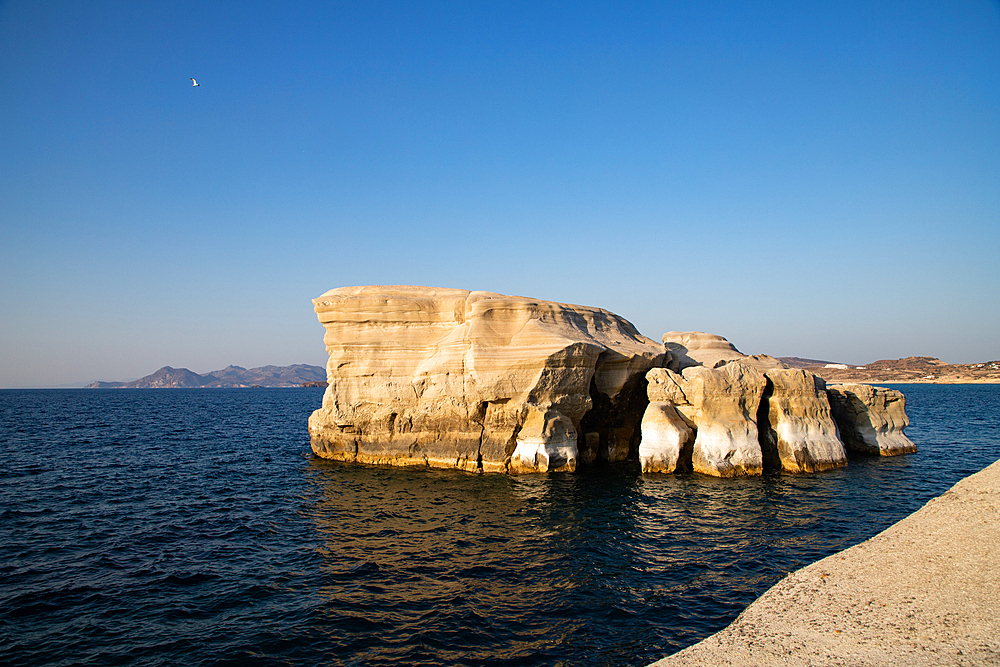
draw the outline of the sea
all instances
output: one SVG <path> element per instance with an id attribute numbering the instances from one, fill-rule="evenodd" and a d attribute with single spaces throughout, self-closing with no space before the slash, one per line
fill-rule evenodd
<path id="1" fill-rule="evenodd" d="M 773 474 L 758 478 L 720 479 L 697 475 L 641 475 L 636 463 L 598 466 L 572 474 L 480 475 L 448 470 L 364 466 L 323 461 L 310 453 L 305 420 L 321 403 L 323 389 L 2 390 L 0 398 L 0 665 L 493 665 L 497 666 L 646 665 L 720 630 L 785 574 L 870 537 L 911 513 L 961 479 L 1000 458 L 1000 385 L 891 385 L 904 391 L 917 454 L 892 458 L 852 458 L 847 468 L 810 475 Z"/>

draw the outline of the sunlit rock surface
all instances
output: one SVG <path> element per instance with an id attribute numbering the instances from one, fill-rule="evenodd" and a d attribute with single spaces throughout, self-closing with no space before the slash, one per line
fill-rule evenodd
<path id="1" fill-rule="evenodd" d="M 669 332 L 662 337 L 669 356 L 666 368 L 651 370 L 647 375 L 649 404 L 643 421 L 639 457 L 644 472 L 669 472 L 687 470 L 726 477 L 759 474 L 766 469 L 807 474 L 847 465 L 846 449 L 886 455 L 916 451 L 902 431 L 907 424 L 902 393 L 860 385 L 858 390 L 827 390 L 823 379 L 806 371 L 791 369 L 771 355 L 744 355 L 722 336 L 700 332 Z"/>
<path id="2" fill-rule="evenodd" d="M 766 469 L 794 472 L 816 472 L 846 465 L 846 451 L 838 436 L 823 380 L 805 371 L 777 368 L 762 370 L 739 359 L 721 363 L 718 367 L 688 366 L 679 374 L 665 368 L 652 369 L 647 373 L 649 405 L 643 418 L 639 457 L 644 472 L 670 472 L 688 470 L 723 477 L 760 474 Z"/>
<path id="3" fill-rule="evenodd" d="M 839 428 L 842 441 L 848 449 L 869 454 L 888 456 L 916 452 L 916 446 L 903 432 L 910 423 L 905 413 L 905 396 L 897 390 L 863 384 L 840 384 L 827 387 L 833 416 Z"/>
<path id="4" fill-rule="evenodd" d="M 326 332 L 328 386 L 321 407 L 308 419 L 312 448 L 317 455 L 333 459 L 399 465 L 424 465 L 509 473 L 572 470 L 580 460 L 619 460 L 635 455 L 646 397 L 645 372 L 664 363 L 665 351 L 661 344 L 640 335 L 628 321 L 602 309 L 482 292 L 413 286 L 368 286 L 333 289 L 314 300 L 315 311 Z"/>
<path id="5" fill-rule="evenodd" d="M 838 435 L 837 427 L 832 416 L 825 383 L 821 378 L 800 369 L 770 369 L 765 371 L 767 386 L 758 416 L 758 425 L 766 466 L 788 472 L 816 472 L 846 465 L 847 461 L 845 448 Z"/>
<path id="6" fill-rule="evenodd" d="M 679 429 L 669 422 L 669 415 L 660 404 L 669 402 L 694 434 L 691 450 L 690 464 L 695 472 L 724 477 L 762 474 L 763 458 L 756 421 L 758 409 L 766 386 L 765 376 L 755 368 L 734 360 L 718 368 L 691 366 L 678 373 L 662 368 L 654 368 L 647 373 L 650 421 L 644 420 L 643 438 L 646 444 L 640 443 L 640 460 L 646 471 L 671 471 L 672 442 L 680 438 Z M 674 468 L 685 465 L 683 460 L 672 462 Z M 662 432 L 658 432 L 654 425 L 666 425 Z M 678 457 L 684 449 L 683 445 L 677 448 Z"/>
<path id="7" fill-rule="evenodd" d="M 322 405 L 308 420 L 314 453 L 325 458 L 383 464 L 452 467 L 475 471 L 519 473 L 575 470 L 578 464 L 639 460 L 644 472 L 690 471 L 724 477 L 762 474 L 766 469 L 808 474 L 847 464 L 846 448 L 884 456 L 916 450 L 902 430 L 907 424 L 902 393 L 861 385 L 825 387 L 824 380 L 805 371 L 789 369 L 772 356 L 745 356 L 722 336 L 698 332 L 668 332 L 662 345 L 640 335 L 629 322 L 605 310 L 485 292 L 410 286 L 339 287 L 314 300 L 330 359 L 327 368 L 329 384 Z"/>
<path id="8" fill-rule="evenodd" d="M 650 402 L 644 414 L 641 424 L 641 439 L 638 449 L 640 464 L 644 473 L 653 472 L 671 473 L 677 471 L 690 471 L 690 466 L 686 464 L 691 458 L 694 439 L 694 430 L 677 411 L 674 403 L 670 400 L 654 401 Z"/>

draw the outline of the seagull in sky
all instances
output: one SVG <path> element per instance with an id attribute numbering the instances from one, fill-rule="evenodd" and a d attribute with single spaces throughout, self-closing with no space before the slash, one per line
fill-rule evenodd
<path id="1" fill-rule="evenodd" d="M 189 79 L 192 81 L 192 86 L 196 87 L 199 86 L 200 86 L 194 78 Z"/>

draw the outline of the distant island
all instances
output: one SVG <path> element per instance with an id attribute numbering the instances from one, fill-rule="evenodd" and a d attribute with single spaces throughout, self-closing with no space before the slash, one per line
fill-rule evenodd
<path id="1" fill-rule="evenodd" d="M 1000 383 L 1000 360 L 971 364 L 948 364 L 934 357 L 912 357 L 890 360 L 880 360 L 861 366 L 821 360 L 795 357 L 776 357 L 784 366 L 806 370 L 822 377 L 829 382 L 894 383 Z M 326 370 L 320 366 L 297 364 L 288 366 L 266 366 L 247 369 L 234 365 L 204 374 L 197 374 L 185 368 L 164 367 L 149 375 L 134 381 L 94 381 L 83 388 L 184 388 L 327 387 Z"/>
<path id="2" fill-rule="evenodd" d="M 971 364 L 949 364 L 933 357 L 917 356 L 899 359 L 874 361 L 863 366 L 859 366 L 793 357 L 778 357 L 780 361 L 790 367 L 803 369 L 820 376 L 829 382 L 896 383 L 932 383 L 949 384 L 972 383 L 1000 383 L 1000 360 Z"/>
<path id="3" fill-rule="evenodd" d="M 307 386 L 312 387 L 326 387 L 326 370 L 319 366 L 297 364 L 288 366 L 275 366 L 271 365 L 248 369 L 233 365 L 205 374 L 195 373 L 185 368 L 174 368 L 166 366 L 147 376 L 130 382 L 119 382 L 97 381 L 87 385 L 83 388 L 97 389 L 160 388 L 282 388 Z"/>

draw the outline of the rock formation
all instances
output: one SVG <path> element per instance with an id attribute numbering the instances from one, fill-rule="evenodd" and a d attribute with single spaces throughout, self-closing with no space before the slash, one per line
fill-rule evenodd
<path id="1" fill-rule="evenodd" d="M 761 409 L 758 413 L 758 423 L 766 466 L 789 472 L 816 472 L 846 465 L 847 461 L 845 448 L 838 435 L 838 429 L 831 413 L 831 407 L 824 380 L 801 369 L 770 369 L 765 372 L 767 387 Z"/>
<path id="2" fill-rule="evenodd" d="M 475 471 L 514 473 L 575 470 L 581 462 L 639 460 L 644 472 L 690 471 L 724 477 L 761 474 L 766 470 L 815 472 L 847 464 L 845 447 L 882 455 L 916 450 L 901 431 L 907 424 L 900 392 L 862 386 L 826 387 L 822 379 L 802 369 L 790 369 L 773 357 L 744 355 L 723 337 L 697 332 L 669 332 L 662 345 L 640 335 L 629 322 L 605 310 L 485 292 L 410 286 L 370 286 L 333 289 L 313 301 L 326 334 L 328 384 L 321 407 L 309 419 L 312 449 L 320 457 L 369 463 L 453 467 Z"/>
<path id="3" fill-rule="evenodd" d="M 644 419 L 639 454 L 644 471 L 670 471 L 687 465 L 683 459 L 671 460 L 674 450 L 679 457 L 687 448 L 687 442 L 669 451 L 656 448 L 681 437 L 676 426 L 659 416 L 669 417 L 669 404 L 689 427 L 693 440 L 690 444 L 690 464 L 695 472 L 724 477 L 762 474 L 763 458 L 758 436 L 756 416 L 766 385 L 765 377 L 757 369 L 739 362 L 730 362 L 716 369 L 690 365 L 680 374 L 660 367 L 647 372 L 650 420 Z M 668 428 L 661 434 L 656 430 L 663 424 Z M 657 468 L 656 461 L 662 461 L 663 468 Z"/>
<path id="4" fill-rule="evenodd" d="M 646 405 L 645 372 L 664 363 L 665 351 L 661 345 L 640 335 L 629 322 L 605 310 L 485 292 L 410 286 L 371 286 L 333 289 L 314 300 L 315 311 L 326 330 L 324 340 L 330 357 L 327 369 L 329 384 L 321 406 L 308 420 L 313 452 L 324 458 L 401 465 L 417 464 L 470 470 L 520 472 L 574 470 L 579 460 L 620 460 L 636 453 L 640 420 Z"/>
<path id="5" fill-rule="evenodd" d="M 680 372 L 685 368 L 693 366 L 718 367 L 730 361 L 738 361 L 762 370 L 770 368 L 788 368 L 779 359 L 768 355 L 746 355 L 737 350 L 725 337 L 701 332 L 680 332 L 672 331 L 663 335 L 662 340 L 666 348 L 671 354 L 669 366 L 674 372 Z"/>
<path id="6" fill-rule="evenodd" d="M 699 332 L 669 332 L 663 339 L 672 356 L 668 369 L 652 369 L 647 373 L 649 406 L 643 418 L 639 457 L 644 472 L 672 472 L 678 469 L 725 477 L 760 474 L 765 468 L 796 472 L 814 472 L 846 465 L 846 452 L 837 434 L 823 380 L 805 371 L 789 369 L 772 357 L 743 355 L 724 338 Z"/>
<path id="7" fill-rule="evenodd" d="M 641 424 L 641 439 L 638 449 L 639 457 L 643 472 L 659 472 L 668 473 L 691 470 L 687 464 L 692 458 L 695 429 L 678 413 L 675 403 L 670 400 L 651 400 L 644 414 Z M 660 376 L 663 385 L 667 385 L 669 376 Z"/>
<path id="8" fill-rule="evenodd" d="M 887 456 L 916 452 L 916 447 L 902 431 L 910 423 L 905 413 L 905 396 L 897 390 L 861 384 L 844 384 L 827 387 L 833 416 L 839 428 L 841 439 L 848 449 L 862 453 Z"/>

